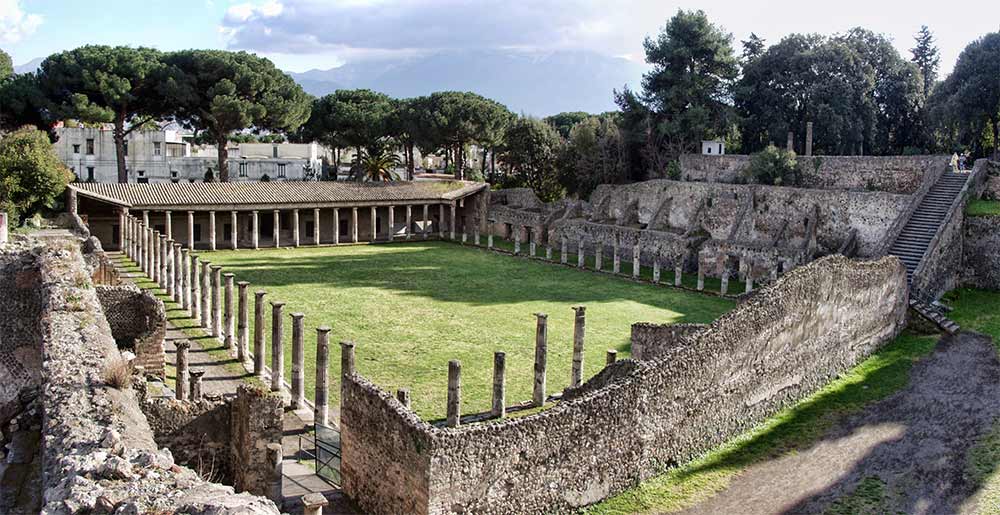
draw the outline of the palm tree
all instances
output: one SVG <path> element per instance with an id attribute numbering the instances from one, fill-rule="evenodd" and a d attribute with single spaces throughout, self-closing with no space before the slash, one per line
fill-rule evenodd
<path id="1" fill-rule="evenodd" d="M 355 167 L 351 173 L 353 179 L 359 181 L 386 182 L 400 179 L 395 169 L 401 166 L 401 160 L 388 146 L 379 144 L 361 153 Z"/>

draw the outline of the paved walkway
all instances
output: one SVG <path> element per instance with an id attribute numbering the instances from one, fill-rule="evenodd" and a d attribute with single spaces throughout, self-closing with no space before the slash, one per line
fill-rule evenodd
<path id="1" fill-rule="evenodd" d="M 230 356 L 224 344 L 211 336 L 189 337 L 183 330 L 198 328 L 182 309 L 168 302 L 167 307 L 167 328 L 164 344 L 169 380 L 175 381 L 173 365 L 176 361 L 176 342 L 188 339 L 190 343 L 188 354 L 189 368 L 206 371 L 202 379 L 203 393 L 207 395 L 221 395 L 233 393 L 241 384 L 252 378 L 252 363 L 241 364 L 237 358 Z M 361 513 L 343 494 L 339 488 L 327 482 L 315 474 L 314 468 L 298 461 L 310 462 L 305 452 L 300 452 L 300 436 L 311 432 L 312 424 L 311 413 L 286 410 L 283 421 L 283 477 L 284 512 L 295 514 L 302 512 L 301 497 L 309 493 L 320 492 L 330 501 L 330 505 L 324 508 L 324 514 L 343 515 L 352 515 Z M 148 284 L 148 279 L 143 275 L 125 272 L 121 267 L 122 254 L 108 253 L 124 280 Z M 307 438 L 301 438 L 302 451 L 313 452 Z M 173 392 L 165 387 L 162 394 L 173 396 Z M 331 410 L 331 418 L 336 419 L 336 410 Z"/>

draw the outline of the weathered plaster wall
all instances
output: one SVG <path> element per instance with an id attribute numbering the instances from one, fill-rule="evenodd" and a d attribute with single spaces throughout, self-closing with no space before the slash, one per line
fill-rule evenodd
<path id="1" fill-rule="evenodd" d="M 713 323 L 689 345 L 673 346 L 654 361 L 625 360 L 610 366 L 552 408 L 526 417 L 449 429 L 437 428 L 419 420 L 393 398 L 356 374 L 346 378 L 341 422 L 344 439 L 345 491 L 370 513 L 562 513 L 598 501 L 658 472 L 666 464 L 682 462 L 753 426 L 777 410 L 805 396 L 870 354 L 904 328 L 907 303 L 905 269 L 895 257 L 861 263 L 834 255 L 794 270 Z"/>
<path id="2" fill-rule="evenodd" d="M 667 354 L 678 347 L 694 343 L 700 333 L 709 327 L 707 324 L 656 324 L 641 322 L 632 325 L 630 341 L 631 345 L 631 357 L 636 360 L 651 361 L 661 357 Z"/>
<path id="3" fill-rule="evenodd" d="M 268 492 L 269 474 L 272 467 L 267 458 L 267 444 L 272 443 L 280 443 L 283 435 L 283 404 L 279 395 L 273 394 L 264 388 L 246 384 L 240 386 L 231 402 L 230 411 L 229 447 L 233 484 L 237 491 L 244 491 L 257 495 L 264 495 Z"/>
<path id="4" fill-rule="evenodd" d="M 165 368 L 164 338 L 166 333 L 166 314 L 163 302 L 151 293 L 141 289 L 133 284 L 124 284 L 116 286 L 96 286 L 97 295 L 119 348 L 130 349 L 136 356 L 135 366 L 144 366 L 147 374 L 164 378 Z"/>
<path id="5" fill-rule="evenodd" d="M 230 457 L 230 403 L 219 397 L 201 399 L 194 402 L 164 398 L 148 399 L 140 406 L 151 428 L 156 443 L 159 447 L 169 449 L 176 463 L 189 467 L 203 476 L 225 484 L 233 484 L 232 468 Z"/>
<path id="6" fill-rule="evenodd" d="M 978 288 L 1000 290 L 1000 216 L 965 216 L 962 229 L 963 233 L 963 284 Z"/>

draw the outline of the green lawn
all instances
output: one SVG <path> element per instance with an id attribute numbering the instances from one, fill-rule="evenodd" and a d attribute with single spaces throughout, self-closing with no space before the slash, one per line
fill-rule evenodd
<path id="1" fill-rule="evenodd" d="M 548 393 L 560 392 L 569 383 L 572 347 L 573 306 L 587 306 L 585 378 L 596 374 L 604 365 L 606 349 L 617 349 L 620 357 L 628 356 L 630 327 L 633 322 L 709 322 L 734 306 L 732 301 L 713 296 L 625 280 L 552 264 L 514 258 L 452 243 L 430 241 L 398 244 L 202 252 L 200 256 L 251 283 L 251 290 L 266 289 L 267 299 L 285 301 L 285 374 L 291 376 L 291 312 L 304 312 L 306 327 L 306 390 L 311 397 L 315 375 L 315 327 L 331 325 L 331 376 L 334 380 L 331 403 L 340 402 L 335 378 L 339 375 L 339 340 L 355 340 L 358 371 L 390 392 L 401 387 L 410 388 L 414 411 L 429 420 L 445 415 L 448 360 L 462 361 L 463 413 L 487 411 L 490 404 L 493 352 L 498 349 L 507 352 L 507 401 L 511 404 L 531 398 L 536 311 L 549 314 Z M 270 312 L 268 308 L 266 335 L 270 336 Z"/>
<path id="2" fill-rule="evenodd" d="M 967 205 L 966 213 L 970 216 L 1000 216 L 1000 201 L 990 200 L 970 199 Z"/>

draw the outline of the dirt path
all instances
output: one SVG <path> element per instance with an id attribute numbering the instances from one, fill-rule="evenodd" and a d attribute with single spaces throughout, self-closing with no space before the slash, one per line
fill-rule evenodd
<path id="1" fill-rule="evenodd" d="M 992 430 L 993 425 L 1000 417 L 1000 366 L 995 349 L 987 337 L 964 333 L 954 338 L 945 337 L 932 354 L 913 366 L 910 386 L 842 422 L 811 447 L 796 453 L 753 465 L 735 478 L 726 490 L 682 513 L 691 514 L 719 514 L 824 513 L 863 486 L 874 512 L 931 514 L 974 513 L 977 507 L 979 485 L 974 484 L 967 473 L 967 457 L 971 448 Z"/>

